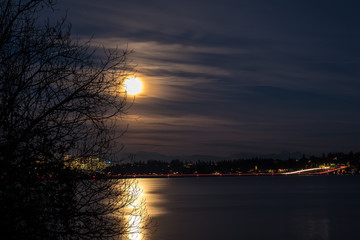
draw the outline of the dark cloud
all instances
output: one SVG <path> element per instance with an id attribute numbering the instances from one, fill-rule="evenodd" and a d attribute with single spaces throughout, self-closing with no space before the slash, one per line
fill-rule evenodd
<path id="1" fill-rule="evenodd" d="M 68 15 L 76 35 L 86 38 L 94 34 L 94 44 L 102 43 L 108 48 L 127 46 L 135 51 L 133 58 L 137 66 L 138 76 L 143 78 L 146 90 L 137 97 L 129 117 L 130 128 L 124 139 L 125 146 L 132 151 L 144 150 L 172 154 L 195 153 L 224 155 L 250 151 L 262 152 L 301 151 L 319 153 L 329 151 L 358 151 L 360 116 L 358 109 L 360 102 L 360 45 L 360 15 L 356 12 L 360 5 L 357 1 L 336 1 L 326 0 L 307 1 L 269 0 L 220 1 L 212 0 L 204 1 L 127 0 L 123 1 L 109 0 L 100 1 L 90 0 L 61 0 L 60 5 L 62 9 L 68 8 Z"/>

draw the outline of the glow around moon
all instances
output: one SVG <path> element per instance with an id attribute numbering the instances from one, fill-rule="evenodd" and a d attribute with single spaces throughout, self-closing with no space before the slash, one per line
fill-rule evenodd
<path id="1" fill-rule="evenodd" d="M 127 94 L 131 95 L 135 95 L 139 94 L 142 90 L 143 86 L 141 80 L 139 78 L 133 77 L 125 80 L 124 84 L 124 88 Z"/>

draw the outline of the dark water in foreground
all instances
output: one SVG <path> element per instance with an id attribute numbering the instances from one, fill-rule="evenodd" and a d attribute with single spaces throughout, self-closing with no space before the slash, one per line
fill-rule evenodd
<path id="1" fill-rule="evenodd" d="M 204 178 L 185 178 L 139 179 L 139 186 L 143 189 L 148 211 L 157 224 L 157 231 L 144 238 L 148 240 L 203 240 L 236 239 L 274 239 L 278 240 L 313 239 L 360 239 L 360 176 L 281 176 L 265 177 L 257 176 L 255 177 L 226 177 Z"/>

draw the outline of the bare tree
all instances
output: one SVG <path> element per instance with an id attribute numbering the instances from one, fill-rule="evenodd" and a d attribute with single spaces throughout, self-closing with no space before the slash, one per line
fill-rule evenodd
<path id="1" fill-rule="evenodd" d="M 67 163 L 69 159 L 109 158 L 114 148 L 114 141 L 121 133 L 116 128 L 117 122 L 127 109 L 126 95 L 121 89 L 122 82 L 129 72 L 127 57 L 130 51 L 108 50 L 104 49 L 101 54 L 90 44 L 72 40 L 70 36 L 70 28 L 64 19 L 54 24 L 49 21 L 42 22 L 44 9 L 52 9 L 55 3 L 51 0 L 7 0 L 0 2 L 0 166 L 1 184 L 0 188 L 1 220 L 1 233 L 15 239 L 99 239 L 114 238 L 129 232 L 131 228 L 124 219 L 128 207 L 135 199 L 134 194 L 129 194 L 132 184 L 124 180 L 100 180 L 92 181 L 85 178 L 85 173 L 69 167 Z"/>

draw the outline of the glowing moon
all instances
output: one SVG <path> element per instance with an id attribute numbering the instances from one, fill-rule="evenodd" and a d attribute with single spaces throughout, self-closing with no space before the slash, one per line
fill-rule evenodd
<path id="1" fill-rule="evenodd" d="M 131 95 L 135 95 L 140 93 L 142 89 L 142 83 L 140 79 L 135 77 L 133 77 L 125 80 L 124 84 L 124 88 L 127 94 Z"/>

